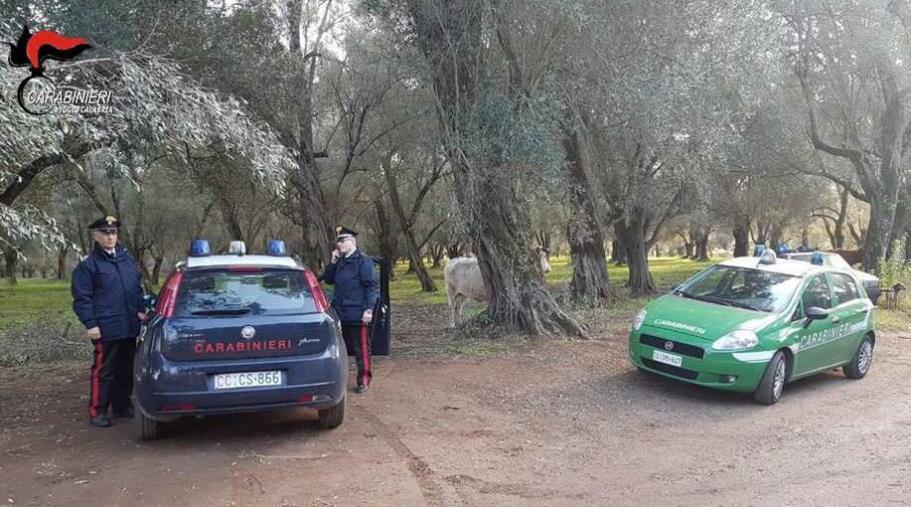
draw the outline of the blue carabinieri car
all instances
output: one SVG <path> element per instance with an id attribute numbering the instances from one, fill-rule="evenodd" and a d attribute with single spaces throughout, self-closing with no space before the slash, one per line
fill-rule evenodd
<path id="1" fill-rule="evenodd" d="M 209 255 L 208 242 L 197 240 L 192 244 L 190 255 L 166 281 L 140 335 L 134 365 L 134 398 L 142 440 L 158 438 L 163 423 L 183 417 L 305 407 L 317 410 L 320 423 L 327 428 L 337 427 L 344 419 L 347 376 L 347 354 L 338 319 L 329 305 L 314 273 L 287 256 L 282 241 L 269 242 L 269 255 L 246 255 L 243 242 L 232 242 L 229 255 Z"/>

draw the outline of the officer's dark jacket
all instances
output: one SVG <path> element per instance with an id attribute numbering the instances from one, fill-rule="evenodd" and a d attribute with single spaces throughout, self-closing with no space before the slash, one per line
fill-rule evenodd
<path id="1" fill-rule="evenodd" d="M 364 310 L 374 308 L 378 299 L 378 288 L 373 269 L 373 262 L 370 257 L 362 254 L 360 250 L 356 250 L 347 257 L 341 257 L 336 264 L 330 263 L 326 268 L 322 277 L 325 282 L 336 285 L 332 297 L 332 306 L 338 314 L 340 319 L 343 323 L 361 323 Z"/>
<path id="2" fill-rule="evenodd" d="M 72 280 L 73 309 L 82 323 L 87 328 L 99 327 L 103 342 L 137 337 L 140 329 L 140 323 L 137 313 L 143 309 L 143 292 L 141 284 L 141 275 L 134 259 L 119 243 L 115 248 L 115 253 L 111 256 L 96 244 L 94 250 L 74 270 Z"/>

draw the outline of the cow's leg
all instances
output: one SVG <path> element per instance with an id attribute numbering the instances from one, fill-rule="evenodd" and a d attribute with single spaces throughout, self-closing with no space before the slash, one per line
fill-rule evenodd
<path id="1" fill-rule="evenodd" d="M 455 328 L 460 322 L 460 303 L 461 297 L 455 289 L 451 285 L 447 285 L 447 295 L 451 313 L 451 328 Z"/>
<path id="2" fill-rule="evenodd" d="M 454 303 L 452 307 L 452 327 L 455 328 L 461 326 L 463 322 L 462 317 L 463 309 L 468 299 L 464 294 L 456 294 L 454 298 Z"/>

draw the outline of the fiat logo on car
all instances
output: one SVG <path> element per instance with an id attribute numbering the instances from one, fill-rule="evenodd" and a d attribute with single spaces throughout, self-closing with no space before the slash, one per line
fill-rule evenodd
<path id="1" fill-rule="evenodd" d="M 255 328 L 251 326 L 246 326 L 241 329 L 241 336 L 246 339 L 252 339 L 255 335 Z"/>
<path id="2" fill-rule="evenodd" d="M 674 343 L 670 341 L 666 341 L 664 345 L 664 348 L 669 351 L 674 349 Z"/>

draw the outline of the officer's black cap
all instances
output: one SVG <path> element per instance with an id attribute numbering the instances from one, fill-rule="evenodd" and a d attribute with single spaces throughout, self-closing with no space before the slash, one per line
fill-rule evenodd
<path id="1" fill-rule="evenodd" d="M 93 221 L 88 227 L 89 229 L 114 228 L 118 228 L 122 225 L 119 220 L 112 216 L 106 216 Z"/>
<path id="2" fill-rule="evenodd" d="M 336 237 L 336 241 L 350 237 L 357 237 L 357 232 L 344 226 L 338 225 L 336 228 L 337 239 Z"/>

